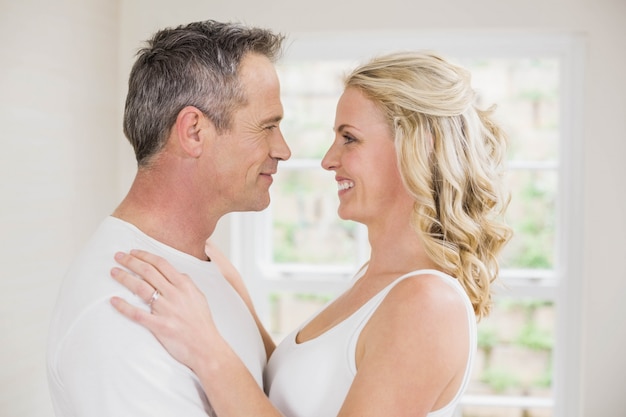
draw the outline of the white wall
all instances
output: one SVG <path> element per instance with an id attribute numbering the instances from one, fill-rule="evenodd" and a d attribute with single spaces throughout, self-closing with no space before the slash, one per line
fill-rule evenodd
<path id="1" fill-rule="evenodd" d="M 49 314 L 56 297 L 59 282 L 69 262 L 86 237 L 91 233 L 96 222 L 111 210 L 116 196 L 118 170 L 116 156 L 119 140 L 117 93 L 117 39 L 118 33 L 117 4 L 106 0 L 80 1 L 55 1 L 39 0 L 17 1 L 0 0 L 0 266 L 0 416 L 52 416 L 44 370 L 44 356 Z"/>
<path id="2" fill-rule="evenodd" d="M 582 417 L 616 416 L 626 408 L 626 356 L 626 326 L 621 324 L 626 314 L 626 272 L 619 262 L 626 252 L 626 192 L 626 79 L 626 2 L 622 0 L 450 0 L 446 1 L 400 0 L 345 2 L 326 0 L 299 2 L 292 0 L 175 0 L 52 0 L 0 0 L 0 191 L 0 258 L 3 269 L 0 275 L 0 416 L 51 417 L 44 371 L 44 346 L 49 314 L 63 271 L 86 237 L 123 195 L 134 173 L 133 153 L 121 135 L 121 116 L 126 80 L 136 47 L 157 28 L 202 19 L 237 20 L 290 33 L 331 30 L 335 32 L 368 29 L 412 29 L 565 31 L 583 33 L 587 38 L 586 76 L 584 110 L 584 209 L 584 273 L 582 337 L 582 397 L 569 400 L 582 402 Z M 228 239 L 221 228 L 220 240 Z"/>

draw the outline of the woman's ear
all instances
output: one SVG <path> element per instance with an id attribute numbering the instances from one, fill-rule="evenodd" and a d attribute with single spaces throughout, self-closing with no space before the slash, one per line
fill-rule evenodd
<path id="1" fill-rule="evenodd" d="M 204 142 L 207 138 L 205 134 L 215 132 L 213 123 L 197 108 L 193 106 L 187 106 L 180 111 L 176 119 L 175 128 L 176 136 L 181 149 L 185 153 L 190 157 L 197 158 L 201 156 L 204 145 Z"/>

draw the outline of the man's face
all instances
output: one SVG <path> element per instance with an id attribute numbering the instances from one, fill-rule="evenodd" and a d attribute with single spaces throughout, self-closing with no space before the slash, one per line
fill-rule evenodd
<path id="1" fill-rule="evenodd" d="M 211 181 L 217 181 L 220 196 L 227 212 L 236 211 L 261 211 L 269 205 L 269 188 L 273 181 L 272 175 L 276 173 L 278 161 L 289 159 L 291 152 L 282 135 L 279 125 L 283 117 L 283 109 L 280 97 L 279 81 L 273 64 L 266 57 L 255 54 L 248 54 L 242 61 L 240 71 L 240 79 L 247 100 L 245 104 L 234 112 L 230 129 L 219 136 L 216 141 L 212 156 L 215 166 L 216 178 Z"/>

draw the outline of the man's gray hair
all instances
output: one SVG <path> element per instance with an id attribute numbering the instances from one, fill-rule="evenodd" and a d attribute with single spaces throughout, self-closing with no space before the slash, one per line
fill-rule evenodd
<path id="1" fill-rule="evenodd" d="M 134 148 L 138 164 L 143 167 L 164 145 L 180 111 L 187 106 L 194 106 L 204 113 L 221 132 L 229 129 L 233 112 L 247 101 L 238 79 L 238 71 L 242 60 L 247 53 L 262 54 L 275 63 L 281 54 L 284 36 L 262 28 L 248 27 L 235 23 L 224 23 L 208 20 L 158 31 L 137 54 L 137 59 L 130 73 L 123 125 L 124 133 Z"/>

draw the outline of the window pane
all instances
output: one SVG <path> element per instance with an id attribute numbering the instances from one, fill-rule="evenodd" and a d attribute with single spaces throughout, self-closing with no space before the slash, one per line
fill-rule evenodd
<path id="1" fill-rule="evenodd" d="M 460 62 L 471 70 L 473 83 L 483 105 L 497 103 L 497 116 L 502 122 L 510 138 L 509 159 L 516 161 L 553 163 L 552 171 L 511 171 L 510 178 L 513 197 L 507 219 L 515 229 L 515 235 L 502 257 L 502 268 L 554 268 L 555 208 L 559 129 L 558 122 L 559 64 L 557 59 L 530 59 L 485 59 Z M 335 189 L 331 190 L 333 181 L 324 179 L 319 167 L 302 173 L 281 171 L 277 178 L 281 186 L 273 186 L 273 227 L 274 252 L 272 258 L 277 263 L 313 263 L 348 264 L 354 262 L 356 249 L 353 225 L 333 218 L 336 214 Z M 286 138 L 292 149 L 292 162 L 301 159 L 321 159 L 333 139 L 332 129 L 336 102 L 342 90 L 342 77 L 355 63 L 348 61 L 301 61 L 281 63 L 278 68 L 282 87 L 282 95 L 286 114 L 282 127 Z M 339 240 L 323 240 L 332 237 Z"/>
<path id="2" fill-rule="evenodd" d="M 510 243 L 505 248 L 502 258 L 502 268 L 554 269 L 555 255 L 555 234 L 557 186 L 557 172 L 550 170 L 515 170 L 508 173 L 509 186 L 512 192 L 512 196 L 507 215 L 507 222 L 514 228 L 514 235 Z"/>
<path id="3" fill-rule="evenodd" d="M 270 319 L 268 330 L 277 344 L 288 334 L 298 327 L 318 311 L 333 298 L 333 295 L 304 294 L 293 292 L 282 291 L 269 294 Z"/>
<path id="4" fill-rule="evenodd" d="M 281 127 L 284 135 L 292 150 L 292 159 L 303 158 L 314 158 L 321 159 L 333 140 L 333 131 L 335 107 L 342 90 L 342 76 L 351 63 L 340 61 L 316 61 L 312 62 L 285 63 L 278 65 L 278 71 L 281 82 L 281 97 L 285 111 L 285 117 Z"/>
<path id="5" fill-rule="evenodd" d="M 496 301 L 492 313 L 480 322 L 478 328 L 478 350 L 471 383 L 467 390 L 466 395 L 521 397 L 521 403 L 525 397 L 541 400 L 552 397 L 552 376 L 553 366 L 552 355 L 555 336 L 555 309 L 553 301 L 537 299 L 518 299 L 504 298 Z M 551 416 L 552 410 L 548 407 L 537 407 L 530 413 L 533 401 L 529 399 L 527 407 L 517 405 L 504 407 L 486 405 L 464 405 L 463 416 L 485 417 L 492 416 Z"/>
<path id="6" fill-rule="evenodd" d="M 273 261 L 277 263 L 336 264 L 355 264 L 357 251 L 356 232 L 357 223 L 341 220 L 337 214 L 338 201 L 336 184 L 334 180 L 334 173 L 322 170 L 320 166 L 308 169 L 284 169 L 276 176 L 271 192 L 273 225 L 272 229 L 273 251 Z"/>
<path id="7" fill-rule="evenodd" d="M 557 160 L 559 133 L 559 68 L 557 59 L 490 59 L 463 63 L 472 72 L 472 82 L 479 95 L 479 100 L 483 106 L 497 104 L 497 114 L 509 137 L 509 154 L 511 160 L 542 161 Z"/>

